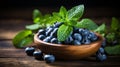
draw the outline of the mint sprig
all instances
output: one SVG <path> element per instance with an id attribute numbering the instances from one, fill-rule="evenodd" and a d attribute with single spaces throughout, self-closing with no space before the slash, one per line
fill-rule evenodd
<path id="1" fill-rule="evenodd" d="M 84 12 L 84 5 L 79 5 L 72 8 L 73 9 L 68 10 L 68 20 L 79 20 L 82 16 Z"/>
<path id="2" fill-rule="evenodd" d="M 29 44 L 32 43 L 33 40 L 32 39 L 34 38 L 30 39 L 31 37 L 29 36 L 32 36 L 32 31 L 30 30 L 24 30 L 22 31 L 21 31 L 16 35 L 12 41 L 14 46 L 18 48 L 24 47 L 24 46 Z"/>
<path id="3" fill-rule="evenodd" d="M 90 19 L 86 18 L 84 19 L 83 19 L 76 24 L 76 27 L 79 28 L 85 28 L 91 30 L 95 30 L 98 26 L 95 22 Z"/>
<path id="4" fill-rule="evenodd" d="M 106 54 L 113 55 L 120 55 L 120 43 L 119 45 L 113 46 L 109 46 L 105 48 L 105 51 L 108 53 Z"/>
<path id="5" fill-rule="evenodd" d="M 27 45 L 29 45 L 30 42 L 31 44 L 34 34 L 35 33 L 37 33 L 35 32 L 39 30 L 37 29 L 43 28 L 47 28 L 45 27 L 50 26 L 57 22 L 59 22 L 63 23 L 58 29 L 57 33 L 57 37 L 59 41 L 64 41 L 69 36 L 72 31 L 73 33 L 73 27 L 84 28 L 86 28 L 90 30 L 94 30 L 98 28 L 98 25 L 90 19 L 87 18 L 83 19 L 81 18 L 84 12 L 84 5 L 77 5 L 79 6 L 72 7 L 72 8 L 68 10 L 63 6 L 62 5 L 59 11 L 60 12 L 54 12 L 51 14 L 47 14 L 43 15 L 38 9 L 35 9 L 33 12 L 33 21 L 34 23 L 30 25 L 26 25 L 25 29 L 26 28 L 24 31 L 20 31 L 13 39 L 13 42 L 14 46 L 20 48 L 18 47 L 23 47 Z"/>
<path id="6" fill-rule="evenodd" d="M 120 56 L 120 25 L 119 27 L 120 23 L 120 22 L 117 18 L 113 17 L 111 21 L 111 26 L 106 30 L 108 30 L 105 37 L 106 37 L 108 43 L 112 44 L 113 41 L 117 40 L 118 41 L 117 45 L 112 46 L 108 45 L 109 46 L 105 47 L 105 51 L 110 55 L 118 55 L 119 54 Z"/>
<path id="7" fill-rule="evenodd" d="M 62 41 L 66 40 L 66 39 L 70 34 L 73 30 L 73 27 L 69 26 L 63 24 L 63 25 L 60 26 L 57 32 L 57 35 L 58 41 Z"/>

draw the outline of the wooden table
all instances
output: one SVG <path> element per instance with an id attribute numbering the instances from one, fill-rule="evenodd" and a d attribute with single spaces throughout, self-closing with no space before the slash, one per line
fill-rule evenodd
<path id="1" fill-rule="evenodd" d="M 97 62 L 94 57 L 90 57 L 89 59 L 80 60 L 72 61 L 66 61 L 58 60 L 53 63 L 49 64 L 45 63 L 45 61 L 39 61 L 34 59 L 34 57 L 27 56 L 25 53 L 24 49 L 19 49 L 14 47 L 12 43 L 12 40 L 15 35 L 21 30 L 25 29 L 25 25 L 30 24 L 32 24 L 32 20 L 31 19 L 27 19 L 23 18 L 25 19 L 13 18 L 9 18 L 3 19 L 4 18 L 0 19 L 0 67 L 82 67 L 80 66 L 87 67 L 103 67 L 101 66 L 106 67 L 120 67 L 120 56 L 108 56 L 107 60 L 103 62 Z M 110 18 L 101 17 L 99 18 L 92 18 L 95 22 L 100 23 L 104 22 L 102 21 L 109 22 L 111 20 L 111 16 Z"/>

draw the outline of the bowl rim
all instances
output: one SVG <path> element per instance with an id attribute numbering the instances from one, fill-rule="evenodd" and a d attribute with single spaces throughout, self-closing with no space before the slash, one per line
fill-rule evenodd
<path id="1" fill-rule="evenodd" d="M 98 33 L 95 33 L 98 37 L 97 41 L 91 42 L 90 44 L 86 44 L 76 45 L 72 45 L 64 44 L 60 44 L 48 43 L 43 41 L 38 38 L 38 34 L 37 32 L 34 36 L 34 42 L 38 44 L 42 43 L 43 44 L 51 46 L 84 46 L 93 44 L 99 42 L 103 41 L 103 39 L 104 39 L 102 35 Z"/>

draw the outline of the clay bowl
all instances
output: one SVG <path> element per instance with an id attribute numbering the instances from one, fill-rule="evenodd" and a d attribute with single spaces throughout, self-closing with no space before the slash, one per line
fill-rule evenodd
<path id="1" fill-rule="evenodd" d="M 103 38 L 100 34 L 96 33 L 97 37 L 98 35 L 98 40 L 94 42 L 90 43 L 92 44 L 84 45 L 86 44 L 82 45 L 77 46 L 79 45 L 69 45 L 57 44 L 47 43 L 40 40 L 39 41 L 38 34 L 35 34 L 34 39 L 34 41 L 38 48 L 44 53 L 49 54 L 53 54 L 57 59 L 70 60 L 76 60 L 85 58 L 95 54 L 100 47 L 103 40 Z"/>

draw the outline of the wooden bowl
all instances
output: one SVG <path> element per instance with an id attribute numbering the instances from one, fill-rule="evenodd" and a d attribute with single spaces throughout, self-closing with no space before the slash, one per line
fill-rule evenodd
<path id="1" fill-rule="evenodd" d="M 98 35 L 98 40 L 94 42 L 93 42 L 90 44 L 84 45 L 86 44 L 82 45 L 77 46 L 79 45 L 69 45 L 57 44 L 47 43 L 41 40 L 39 40 L 38 35 L 39 34 L 35 34 L 34 39 L 34 41 L 38 48 L 43 52 L 47 54 L 52 54 L 58 59 L 69 60 L 73 60 L 82 59 L 90 56 L 95 54 L 100 47 L 103 40 L 103 38 L 100 34 L 96 33 L 97 37 Z"/>

